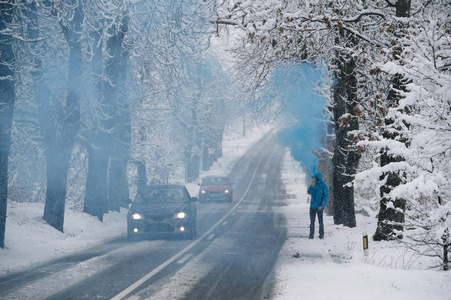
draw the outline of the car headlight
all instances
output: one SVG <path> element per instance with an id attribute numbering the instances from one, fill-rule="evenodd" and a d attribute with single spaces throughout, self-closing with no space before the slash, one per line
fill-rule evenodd
<path id="1" fill-rule="evenodd" d="M 227 194 L 229 193 L 229 190 L 227 189 L 223 192 Z"/>
<path id="2" fill-rule="evenodd" d="M 201 190 L 201 193 L 204 194 L 207 192 L 205 190 Z"/>
<path id="3" fill-rule="evenodd" d="M 143 216 L 137 213 L 136 213 L 131 216 L 132 218 L 132 219 L 136 220 L 143 219 Z"/>
<path id="4" fill-rule="evenodd" d="M 180 212 L 176 214 L 175 217 L 181 219 L 185 218 L 187 214 L 183 212 Z"/>

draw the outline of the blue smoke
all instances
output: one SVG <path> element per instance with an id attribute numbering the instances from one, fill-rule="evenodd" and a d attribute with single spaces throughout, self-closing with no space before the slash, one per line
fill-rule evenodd
<path id="1" fill-rule="evenodd" d="M 327 78 L 327 71 L 311 63 L 297 63 L 278 68 L 274 73 L 270 81 L 270 86 L 273 92 L 275 92 L 282 98 L 286 108 L 285 116 L 288 120 L 290 118 L 295 120 L 295 125 L 285 129 L 279 134 L 279 139 L 284 146 L 289 148 L 295 160 L 301 162 L 305 168 L 312 173 L 315 173 L 318 165 L 318 159 L 314 153 L 321 150 L 324 145 L 326 134 L 326 126 L 329 118 L 325 111 L 327 103 L 326 99 L 318 94 L 314 89 L 319 85 Z"/>

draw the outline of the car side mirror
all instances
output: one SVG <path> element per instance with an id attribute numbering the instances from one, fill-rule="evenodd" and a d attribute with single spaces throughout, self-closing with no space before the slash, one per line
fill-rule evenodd
<path id="1" fill-rule="evenodd" d="M 200 200 L 196 197 L 191 197 L 190 202 L 197 202 Z"/>

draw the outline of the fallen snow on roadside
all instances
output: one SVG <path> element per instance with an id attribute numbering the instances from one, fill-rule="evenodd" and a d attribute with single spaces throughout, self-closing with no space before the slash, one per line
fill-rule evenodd
<path id="1" fill-rule="evenodd" d="M 305 176 L 299 166 L 287 152 L 284 161 L 282 176 L 287 192 L 292 197 L 288 199 L 287 206 L 279 208 L 285 215 L 287 219 L 288 238 L 280 253 L 276 268 L 276 283 L 273 295 L 273 299 L 307 299 L 312 300 L 329 299 L 373 299 L 414 300 L 419 299 L 437 300 L 450 299 L 451 291 L 451 274 L 447 272 L 426 269 L 435 262 L 429 259 L 410 253 L 400 246 L 393 242 L 369 242 L 369 251 L 368 256 L 364 256 L 363 245 L 363 236 L 366 232 L 370 237 L 375 231 L 377 219 L 357 215 L 357 227 L 353 229 L 333 224 L 332 216 L 325 216 L 325 239 L 320 241 L 317 237 L 318 233 L 318 225 L 316 225 L 315 240 L 309 240 L 309 207 Z M 297 252 L 301 255 L 298 259 L 292 256 Z"/>
<path id="2" fill-rule="evenodd" d="M 76 210 L 68 209 L 65 214 L 65 232 L 63 233 L 46 224 L 42 219 L 42 215 L 44 207 L 42 203 L 20 203 L 8 201 L 8 205 L 6 229 L 6 249 L 0 251 L 0 276 L 50 260 L 59 258 L 88 248 L 125 234 L 126 232 L 126 209 L 121 209 L 121 212 L 111 212 L 104 216 L 104 223 L 100 222 L 97 218 Z"/>

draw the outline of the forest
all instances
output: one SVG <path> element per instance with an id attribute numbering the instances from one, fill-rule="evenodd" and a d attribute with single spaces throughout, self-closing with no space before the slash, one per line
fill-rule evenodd
<path id="1" fill-rule="evenodd" d="M 65 206 L 77 208 L 102 220 L 104 214 L 127 206 L 129 198 L 141 185 L 151 182 L 197 181 L 200 169 L 208 169 L 221 154 L 224 131 L 230 126 L 240 124 L 244 135 L 247 127 L 256 122 L 269 123 L 282 127 L 281 140 L 310 173 L 313 159 L 319 161 L 318 168 L 327 168 L 332 187 L 334 223 L 355 228 L 355 210 L 378 210 L 378 225 L 372 240 L 400 240 L 412 250 L 426 245 L 428 250 L 421 254 L 441 257 L 444 269 L 448 268 L 451 220 L 451 118 L 451 4 L 445 0 L 304 0 L 300 1 L 244 0 L 141 0 L 4 0 L 0 5 L 0 247 L 5 248 L 5 229 L 8 201 L 45 203 L 43 218 L 49 225 L 63 232 Z M 314 86 L 309 97 L 296 97 L 308 88 L 307 80 Z"/>

